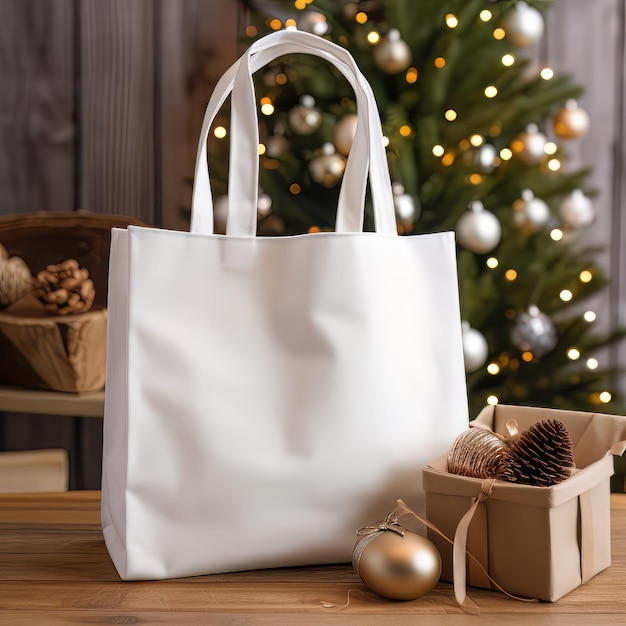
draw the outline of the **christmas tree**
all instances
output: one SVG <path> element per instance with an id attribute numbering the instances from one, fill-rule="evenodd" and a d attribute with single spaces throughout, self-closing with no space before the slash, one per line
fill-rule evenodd
<path id="1" fill-rule="evenodd" d="M 589 128 L 588 114 L 576 103 L 582 89 L 568 77 L 538 66 L 534 53 L 543 33 L 546 1 L 414 0 L 278 0 L 260 3 L 248 0 L 245 43 L 279 28 L 298 28 L 332 40 L 348 49 L 373 87 L 382 119 L 393 186 L 399 233 L 412 234 L 453 230 L 457 233 L 461 312 L 464 323 L 464 346 L 471 416 L 488 402 L 617 412 L 620 400 L 610 385 L 615 372 L 598 366 L 597 351 L 622 336 L 621 330 L 601 336 L 594 328 L 595 314 L 582 303 L 607 285 L 606 280 L 593 258 L 598 251 L 584 247 L 579 233 L 594 219 L 594 208 L 585 185 L 588 171 L 570 171 L 567 166 L 567 142 L 583 136 Z M 254 76 L 261 116 L 259 232 L 268 236 L 333 230 L 339 185 L 356 125 L 355 98 L 347 82 L 328 64 L 310 56 L 296 55 L 279 59 Z M 213 156 L 216 200 L 216 224 L 223 227 L 227 172 L 218 170 L 226 163 L 227 113 L 216 125 L 209 146 Z M 367 212 L 366 229 L 372 228 L 371 214 Z"/>

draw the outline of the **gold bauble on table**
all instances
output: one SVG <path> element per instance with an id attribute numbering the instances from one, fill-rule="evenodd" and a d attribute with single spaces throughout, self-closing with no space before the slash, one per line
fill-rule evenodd
<path id="1" fill-rule="evenodd" d="M 577 139 L 583 137 L 588 133 L 590 125 L 589 115 L 584 109 L 579 106 L 576 100 L 568 100 L 564 108 L 555 115 L 553 122 L 553 128 L 556 135 L 563 139 Z"/>
<path id="2" fill-rule="evenodd" d="M 363 581 L 371 590 L 380 595 L 393 600 L 413 600 L 429 593 L 437 583 L 441 574 L 441 556 L 433 543 L 421 535 L 405 530 L 401 534 L 388 530 L 377 533 L 375 537 L 367 536 L 361 538 L 355 549 L 355 555 L 359 549 L 360 541 L 368 543 L 355 561 L 355 568 Z"/>

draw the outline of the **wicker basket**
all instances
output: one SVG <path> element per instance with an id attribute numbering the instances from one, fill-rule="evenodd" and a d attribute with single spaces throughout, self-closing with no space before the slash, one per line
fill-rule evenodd
<path id="1" fill-rule="evenodd" d="M 80 211 L 71 213 L 37 213 L 0 218 L 0 241 L 8 250 L 10 255 L 21 256 L 34 274 L 48 266 L 72 257 L 88 269 L 96 290 L 95 303 L 90 311 L 74 315 L 51 316 L 32 295 L 28 295 L 0 312 L 0 380 L 23 386 L 70 392 L 94 391 L 103 388 L 105 381 L 107 278 L 111 227 L 125 227 L 130 224 L 143 225 L 140 221 L 123 216 L 102 215 Z"/>

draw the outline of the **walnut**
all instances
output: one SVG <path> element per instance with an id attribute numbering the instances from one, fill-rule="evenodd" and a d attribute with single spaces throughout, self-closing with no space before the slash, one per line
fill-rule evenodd
<path id="1" fill-rule="evenodd" d="M 63 315 L 85 312 L 91 308 L 95 297 L 95 289 L 87 268 L 81 268 L 78 262 L 74 259 L 68 259 L 57 265 L 48 265 L 46 269 L 39 272 L 34 282 L 35 294 L 44 305 L 48 311 Z"/>

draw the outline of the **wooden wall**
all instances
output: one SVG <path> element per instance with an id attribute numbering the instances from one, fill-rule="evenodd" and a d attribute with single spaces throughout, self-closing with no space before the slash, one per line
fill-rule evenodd
<path id="1" fill-rule="evenodd" d="M 168 228 L 186 228 L 178 207 L 190 205 L 191 187 L 184 181 L 191 175 L 203 109 L 214 83 L 241 50 L 236 38 L 246 20 L 236 0 L 0 0 L 0 215 L 34 211 L 69 211 L 81 208 L 97 212 L 125 214 Z M 625 69 L 624 65 L 626 0 L 556 0 L 547 18 L 547 36 L 541 50 L 544 61 L 556 70 L 570 72 L 587 90 L 581 101 L 592 117 L 591 135 L 569 145 L 573 166 L 587 164 L 594 166 L 592 183 L 598 190 L 596 223 L 584 233 L 588 242 L 607 245 L 602 261 L 613 281 L 609 290 L 594 304 L 603 328 L 626 323 L 626 217 L 620 215 L 626 207 Z M 5 428 L 5 447 L 32 447 L 34 432 L 43 431 L 46 438 L 65 432 L 72 445 L 94 451 L 98 434 L 77 434 L 74 422 L 31 422 L 20 418 L 18 427 Z M 614 364 L 626 365 L 626 345 L 601 357 Z M 82 486 L 96 486 L 97 472 L 92 472 Z M 621 383 L 626 393 L 626 378 Z"/>

